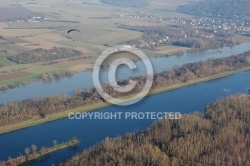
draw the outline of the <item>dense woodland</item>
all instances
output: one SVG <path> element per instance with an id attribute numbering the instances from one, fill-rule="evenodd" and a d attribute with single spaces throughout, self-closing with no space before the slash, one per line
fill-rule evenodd
<path id="1" fill-rule="evenodd" d="M 188 14 L 202 16 L 210 17 L 229 18 L 242 19 L 242 18 L 250 20 L 250 9 L 249 11 L 250 5 L 250 1 L 248 0 L 203 0 L 196 2 L 192 2 L 186 5 L 180 6 L 177 9 L 178 12 L 182 12 Z"/>
<path id="2" fill-rule="evenodd" d="M 61 94 L 56 96 L 48 97 L 41 97 L 29 99 L 23 101 L 17 102 L 10 102 L 0 105 L 0 125 L 2 126 L 19 122 L 27 120 L 31 118 L 37 117 L 37 119 L 42 118 L 46 118 L 46 115 L 55 113 L 86 105 L 104 101 L 95 89 L 96 88 L 90 88 L 85 92 L 81 92 L 81 90 L 76 90 L 74 96 L 68 96 L 65 94 Z M 213 75 L 222 72 L 229 71 L 244 67 L 250 65 L 250 52 L 249 52 L 235 56 L 217 59 L 212 59 L 202 62 L 193 63 L 184 65 L 181 67 L 176 67 L 172 70 L 168 70 L 164 72 L 154 75 L 153 88 L 182 83 L 195 79 Z M 138 76 L 140 77 L 131 78 L 137 82 L 136 86 L 131 93 L 135 93 L 141 91 L 145 83 L 148 78 L 145 76 Z M 129 94 L 120 94 L 108 85 L 103 85 L 103 89 L 109 94 L 115 97 L 124 96 Z M 120 85 L 125 85 L 129 82 L 127 80 L 119 82 Z"/>
<path id="3" fill-rule="evenodd" d="M 120 1 L 114 0 L 101 0 L 102 3 L 110 4 L 114 5 L 125 6 L 131 6 L 136 7 L 143 6 L 147 5 L 148 0 L 118 0 Z"/>
<path id="4" fill-rule="evenodd" d="M 55 47 L 52 49 L 48 49 L 50 50 L 40 48 L 38 49 L 32 50 L 28 52 L 22 53 L 20 53 L 16 55 L 8 57 L 8 59 L 16 63 L 21 64 L 33 63 L 40 62 L 56 60 L 66 58 L 70 58 L 82 55 L 82 52 L 69 48 L 61 48 Z"/>
<path id="5" fill-rule="evenodd" d="M 196 28 L 192 26 L 188 25 L 183 25 L 161 26 L 135 26 L 121 25 L 118 27 L 122 28 L 142 32 L 143 34 L 142 38 L 140 39 L 129 41 L 128 44 L 134 45 L 139 48 L 144 49 L 148 49 L 152 50 L 157 49 L 158 46 L 163 46 L 170 45 L 179 46 L 198 49 L 205 49 L 225 46 L 228 45 L 233 45 L 237 43 L 235 39 L 235 35 L 224 31 L 219 29 L 215 31 L 214 30 L 210 30 L 204 27 Z"/>
<path id="6" fill-rule="evenodd" d="M 86 166 L 95 165 L 116 166 L 114 165 L 127 166 L 133 165 L 142 166 L 146 165 L 155 166 L 193 166 L 212 165 L 216 166 L 229 165 L 250 166 L 250 96 L 241 97 L 237 95 L 231 96 L 225 99 L 221 99 L 214 103 L 208 105 L 204 113 L 195 113 L 183 116 L 180 120 L 172 120 L 162 119 L 152 124 L 146 131 L 135 133 L 128 133 L 123 137 L 117 137 L 113 139 L 107 138 L 99 144 L 92 147 L 73 157 L 60 166 Z"/>

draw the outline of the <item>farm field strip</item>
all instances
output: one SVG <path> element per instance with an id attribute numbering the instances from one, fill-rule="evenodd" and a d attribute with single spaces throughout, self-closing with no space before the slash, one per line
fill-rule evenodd
<path id="1" fill-rule="evenodd" d="M 25 77 L 31 75 L 31 74 L 26 72 L 20 71 L 16 71 L 18 72 L 14 72 L 6 74 L 0 74 L 0 82 L 3 81 L 12 79 Z"/>

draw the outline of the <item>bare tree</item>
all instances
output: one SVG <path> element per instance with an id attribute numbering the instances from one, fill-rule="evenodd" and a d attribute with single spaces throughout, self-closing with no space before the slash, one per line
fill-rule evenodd
<path id="1" fill-rule="evenodd" d="M 57 140 L 53 140 L 54 146 L 58 145 L 57 144 Z"/>
<path id="2" fill-rule="evenodd" d="M 37 146 L 33 144 L 31 147 L 31 148 L 34 154 L 36 152 L 37 148 Z"/>
<path id="3" fill-rule="evenodd" d="M 31 151 L 30 148 L 25 148 L 25 152 L 27 156 L 29 155 Z"/>

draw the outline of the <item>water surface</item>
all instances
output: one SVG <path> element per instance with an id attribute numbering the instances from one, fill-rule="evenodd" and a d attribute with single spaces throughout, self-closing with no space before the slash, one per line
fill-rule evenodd
<path id="1" fill-rule="evenodd" d="M 57 164 L 63 161 L 81 151 L 101 141 L 106 137 L 114 137 L 118 135 L 122 135 L 129 130 L 131 132 L 147 128 L 146 127 L 153 121 L 148 119 L 140 120 L 128 120 L 124 119 L 116 120 L 93 120 L 89 119 L 79 120 L 70 120 L 67 118 L 35 126 L 14 132 L 5 134 L 0 136 L 0 160 L 7 160 L 9 156 L 14 157 L 24 153 L 24 149 L 35 143 L 40 148 L 43 146 L 53 146 L 53 140 L 57 140 L 58 142 L 67 141 L 75 136 L 82 142 L 75 148 L 69 148 L 61 150 L 46 156 L 35 162 L 29 165 L 35 165 L 39 166 L 46 165 L 50 165 L 53 163 Z M 205 106 L 219 98 L 238 93 L 247 93 L 247 90 L 250 85 L 250 72 L 243 72 L 229 76 L 193 85 L 151 96 L 148 97 L 136 104 L 126 107 L 111 106 L 109 107 L 96 110 L 102 112 L 124 112 L 128 111 L 143 112 L 180 112 L 183 114 L 198 111 L 204 111 Z"/>

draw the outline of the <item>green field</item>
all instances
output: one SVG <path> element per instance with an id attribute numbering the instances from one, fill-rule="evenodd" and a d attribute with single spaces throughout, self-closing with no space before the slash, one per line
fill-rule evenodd
<path id="1" fill-rule="evenodd" d="M 8 54 L 3 52 L 0 52 L 0 71 L 1 73 L 1 69 L 6 66 L 10 66 L 15 64 L 15 63 L 8 60 L 7 58 Z"/>

